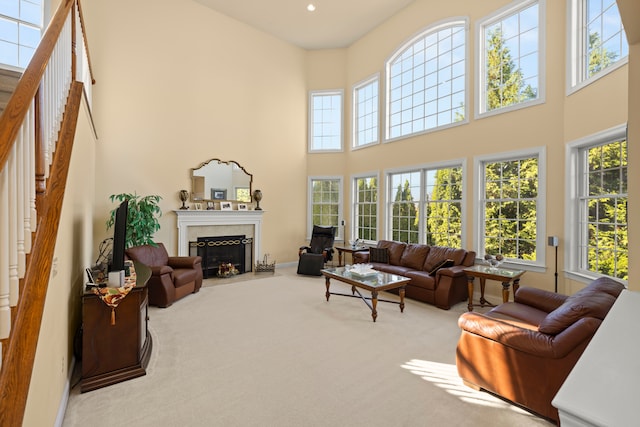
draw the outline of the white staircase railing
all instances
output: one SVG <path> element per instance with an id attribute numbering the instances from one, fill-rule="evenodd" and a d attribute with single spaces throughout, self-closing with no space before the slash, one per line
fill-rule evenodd
<path id="1" fill-rule="evenodd" d="M 15 139 L 11 141 L 0 141 L 0 147 L 8 142 L 11 146 L 7 160 L 0 171 L 0 251 L 0 339 L 8 338 L 11 332 L 12 319 L 11 308 L 17 306 L 20 295 L 20 281 L 25 275 L 27 255 L 31 252 L 32 234 L 36 229 L 38 214 L 36 206 L 37 176 L 37 156 L 43 158 L 44 175 L 40 178 L 44 184 L 49 175 L 49 170 L 56 148 L 56 144 L 71 84 L 74 78 L 84 83 L 86 99 L 90 106 L 92 83 L 78 5 L 75 1 L 64 24 L 39 84 L 38 94 L 33 98 Z M 75 74 L 73 68 L 74 46 L 78 47 L 76 54 Z M 2 349 L 0 341 L 0 356 Z"/>

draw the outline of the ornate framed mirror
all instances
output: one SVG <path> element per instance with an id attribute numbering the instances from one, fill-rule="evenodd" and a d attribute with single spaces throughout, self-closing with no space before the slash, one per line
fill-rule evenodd
<path id="1" fill-rule="evenodd" d="M 193 202 L 224 201 L 230 201 L 250 203 L 252 200 L 252 174 L 249 174 L 241 165 L 234 161 L 223 161 L 215 158 L 202 163 L 196 168 L 191 169 L 192 189 L 191 197 Z"/>

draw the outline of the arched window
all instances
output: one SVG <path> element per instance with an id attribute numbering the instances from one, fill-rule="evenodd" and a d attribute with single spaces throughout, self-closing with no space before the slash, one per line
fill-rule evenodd
<path id="1" fill-rule="evenodd" d="M 386 135 L 387 140 L 416 134 L 464 121 L 466 117 L 466 87 L 467 25 L 465 20 L 455 20 L 438 24 L 429 28 L 399 48 L 386 63 L 387 86 Z"/>
<path id="2" fill-rule="evenodd" d="M 569 42 L 569 92 L 577 90 L 627 63 L 629 48 L 618 8 L 615 0 L 571 0 L 570 18 L 571 22 Z"/>

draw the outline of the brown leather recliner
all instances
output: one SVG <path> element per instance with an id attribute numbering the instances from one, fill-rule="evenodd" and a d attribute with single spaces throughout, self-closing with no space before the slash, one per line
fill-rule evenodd
<path id="1" fill-rule="evenodd" d="M 132 260 L 143 263 L 151 268 L 152 275 L 147 284 L 149 297 L 149 304 L 161 307 L 168 307 L 175 301 L 180 299 L 189 294 L 198 292 L 202 286 L 203 273 L 201 264 L 202 260 L 200 256 L 170 257 L 162 243 L 158 243 L 157 247 L 145 245 L 128 248 L 125 254 Z"/>
<path id="2" fill-rule="evenodd" d="M 456 362 L 459 375 L 468 386 L 483 389 L 503 397 L 557 423 L 559 418 L 557 409 L 552 406 L 552 400 L 581 355 L 624 287 L 623 285 L 609 278 L 599 278 L 572 296 L 567 296 L 529 287 L 520 287 L 515 295 L 515 301 L 501 304 L 484 314 L 469 312 L 461 315 L 458 322 L 462 330 L 456 353 Z"/>

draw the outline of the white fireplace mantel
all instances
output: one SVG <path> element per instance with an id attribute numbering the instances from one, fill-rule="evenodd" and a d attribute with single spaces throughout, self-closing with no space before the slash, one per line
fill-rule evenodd
<path id="1" fill-rule="evenodd" d="M 178 256 L 189 256 L 189 227 L 196 227 L 219 226 L 241 226 L 246 225 L 253 226 L 253 238 L 254 260 L 261 259 L 262 255 L 261 246 L 261 235 L 263 210 L 239 211 L 196 210 L 195 210 L 175 210 L 177 217 L 178 239 Z"/>

